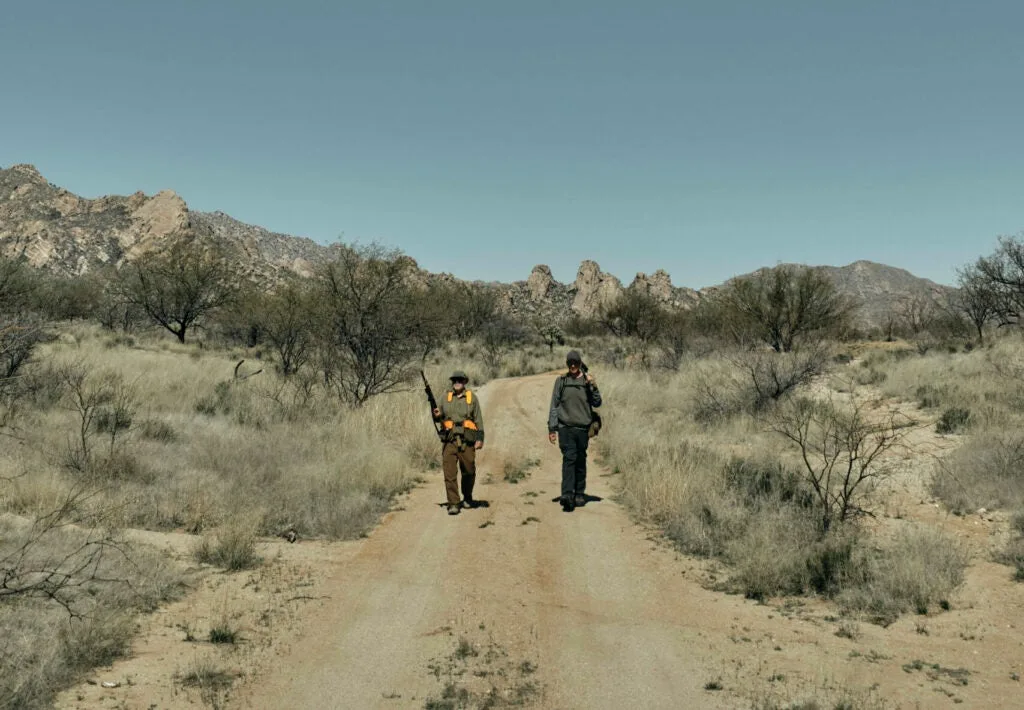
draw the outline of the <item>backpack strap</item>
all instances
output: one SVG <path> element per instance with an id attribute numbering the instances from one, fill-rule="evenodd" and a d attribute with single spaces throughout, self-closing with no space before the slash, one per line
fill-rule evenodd
<path id="1" fill-rule="evenodd" d="M 558 384 L 559 384 L 557 397 L 559 406 L 561 404 L 562 398 L 566 384 L 567 375 L 561 375 L 558 380 Z"/>
<path id="2" fill-rule="evenodd" d="M 467 405 L 471 405 L 472 403 L 473 396 L 472 395 L 472 391 L 471 391 L 467 389 L 466 392 L 466 401 Z"/>

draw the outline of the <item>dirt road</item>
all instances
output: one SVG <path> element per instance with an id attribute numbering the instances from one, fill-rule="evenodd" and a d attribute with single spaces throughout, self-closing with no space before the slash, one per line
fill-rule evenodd
<path id="1" fill-rule="evenodd" d="M 558 494 L 560 456 L 546 441 L 544 422 L 551 376 L 492 382 L 479 393 L 489 423 L 488 444 L 481 457 L 478 495 L 490 504 L 452 518 L 444 512 L 440 472 L 434 472 L 369 537 L 322 559 L 320 589 L 328 599 L 308 607 L 287 631 L 289 641 L 275 646 L 272 657 L 233 690 L 227 706 L 259 709 L 479 707 L 600 708 L 751 708 L 755 700 L 770 697 L 786 703 L 811 697 L 826 701 L 842 696 L 839 688 L 884 698 L 888 707 L 1024 707 L 1024 690 L 1018 680 L 1024 648 L 1017 623 L 1024 608 L 1024 593 L 1007 580 L 1006 567 L 976 562 L 951 612 L 927 619 L 904 618 L 886 629 L 862 623 L 853 638 L 835 635 L 839 624 L 828 604 L 805 600 L 769 606 L 708 590 L 703 583 L 708 565 L 680 557 L 631 521 L 623 508 L 612 500 L 614 477 L 596 465 L 591 470 L 588 493 L 603 499 L 567 515 L 551 499 Z M 514 485 L 501 479 L 505 460 L 539 459 L 528 478 Z M 152 707 L 186 706 L 184 695 Z"/>
<path id="2" fill-rule="evenodd" d="M 468 679 L 489 690 L 488 680 L 472 674 L 486 672 L 486 651 L 501 654 L 506 666 L 492 660 L 500 691 L 510 691 L 547 708 L 691 707 L 716 705 L 702 686 L 723 670 L 704 657 L 699 627 L 684 621 L 708 613 L 700 604 L 721 605 L 708 598 L 697 604 L 672 556 L 655 550 L 614 501 L 608 479 L 594 470 L 588 492 L 603 499 L 567 515 L 551 499 L 558 494 L 560 455 L 546 440 L 545 410 L 552 378 L 492 382 L 481 395 L 490 427 L 479 468 L 494 479 L 476 492 L 491 505 L 450 517 L 438 506 L 444 495 L 438 475 L 411 495 L 403 511 L 394 514 L 369 538 L 356 558 L 338 567 L 332 581 L 337 593 L 326 615 L 315 619 L 294 652 L 238 699 L 245 708 L 422 708 L 426 697 L 440 697 L 449 674 L 443 667 L 440 682 L 427 668 L 433 660 L 444 665 L 463 638 L 480 654 L 465 658 Z M 502 457 L 514 452 L 541 459 L 527 480 L 515 485 L 502 482 Z"/>

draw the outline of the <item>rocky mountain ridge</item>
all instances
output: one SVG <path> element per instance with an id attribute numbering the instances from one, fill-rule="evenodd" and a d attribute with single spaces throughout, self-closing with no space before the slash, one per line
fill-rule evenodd
<path id="1" fill-rule="evenodd" d="M 287 272 L 309 277 L 318 266 L 336 257 L 341 245 L 322 245 L 310 239 L 277 233 L 233 219 L 220 211 L 209 213 L 190 210 L 184 200 L 170 189 L 148 196 L 139 191 L 129 196 L 106 196 L 94 199 L 83 198 L 47 181 L 34 166 L 23 164 L 0 170 L 0 253 L 22 248 L 32 265 L 69 277 L 104 267 L 117 267 L 136 256 L 180 237 L 215 240 L 230 247 L 240 258 L 242 271 L 271 282 Z M 715 288 L 699 290 L 676 286 L 664 270 L 637 274 L 628 287 L 593 261 L 583 261 L 572 284 L 556 282 L 548 265 L 535 266 L 525 281 L 485 284 L 497 290 L 503 307 L 519 316 L 551 318 L 570 313 L 591 317 L 626 289 L 643 291 L 669 307 L 691 308 Z M 949 289 L 900 269 L 861 260 L 845 267 L 824 267 L 843 292 L 862 300 L 865 321 L 876 322 L 895 300 L 911 295 L 938 294 Z M 434 275 L 420 271 L 424 279 L 458 280 L 450 275 Z"/>

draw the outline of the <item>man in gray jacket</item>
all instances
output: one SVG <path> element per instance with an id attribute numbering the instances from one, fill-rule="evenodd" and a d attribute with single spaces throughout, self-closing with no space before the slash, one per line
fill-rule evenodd
<path id="1" fill-rule="evenodd" d="M 601 405 L 602 399 L 594 378 L 584 370 L 580 354 L 574 350 L 568 353 L 566 360 L 569 372 L 558 377 L 554 384 L 548 420 L 549 440 L 552 444 L 558 442 L 563 456 L 561 497 L 560 502 L 565 512 L 571 512 L 578 506 L 582 506 L 585 502 L 587 448 L 589 443 L 589 430 L 593 417 L 593 409 Z"/>

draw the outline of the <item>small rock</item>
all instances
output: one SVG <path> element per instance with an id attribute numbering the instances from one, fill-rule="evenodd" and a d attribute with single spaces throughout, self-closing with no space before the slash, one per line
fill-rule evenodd
<path id="1" fill-rule="evenodd" d="M 983 516 L 984 515 L 988 512 L 987 508 L 981 507 L 983 508 L 980 508 L 976 511 L 979 516 Z"/>
<path id="2" fill-rule="evenodd" d="M 120 682 L 112 681 L 105 681 L 100 684 L 104 688 L 111 689 L 120 687 Z"/>

